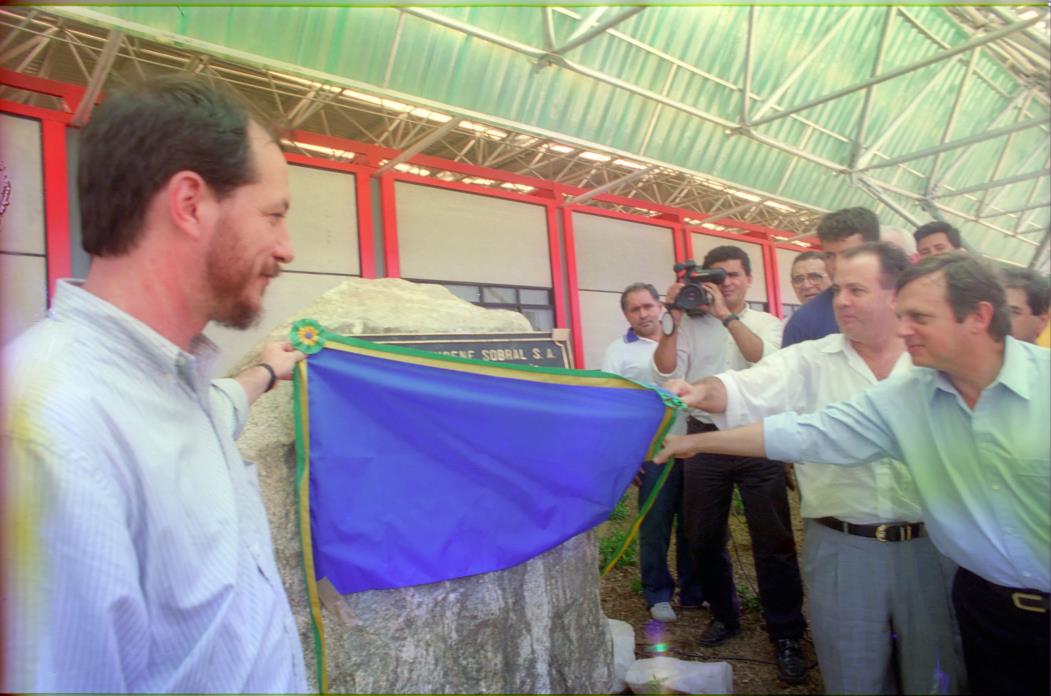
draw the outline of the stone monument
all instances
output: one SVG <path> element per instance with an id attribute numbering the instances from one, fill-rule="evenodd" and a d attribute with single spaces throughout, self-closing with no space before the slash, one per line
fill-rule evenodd
<path id="1" fill-rule="evenodd" d="M 578 536 L 537 557 L 507 570 L 419 586 L 339 596 L 330 585 L 322 593 L 329 691 L 339 693 L 608 693 L 613 681 L 612 637 L 600 607 L 598 561 L 593 531 Z M 504 310 L 487 310 L 461 300 L 440 286 L 416 284 L 398 279 L 350 279 L 326 293 L 270 333 L 267 340 L 286 339 L 292 322 L 305 317 L 315 318 L 331 332 L 347 335 L 363 334 L 527 332 L 532 328 L 522 315 Z M 312 688 L 316 688 L 316 657 L 303 570 L 294 491 L 295 461 L 291 385 L 285 381 L 257 401 L 239 444 L 245 460 L 257 463 L 263 499 L 267 509 L 277 561 L 297 621 Z M 241 359 L 233 372 L 255 363 L 259 346 Z"/>

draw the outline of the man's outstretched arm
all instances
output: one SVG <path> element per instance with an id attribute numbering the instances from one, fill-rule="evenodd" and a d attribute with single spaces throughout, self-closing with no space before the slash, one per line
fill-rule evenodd
<path id="1" fill-rule="evenodd" d="M 668 436 L 663 444 L 662 448 L 654 458 L 655 463 L 662 464 L 673 458 L 686 459 L 700 452 L 750 457 L 765 457 L 765 450 L 762 423 L 755 423 L 747 426 L 724 431 L 716 431 L 679 436 Z"/>

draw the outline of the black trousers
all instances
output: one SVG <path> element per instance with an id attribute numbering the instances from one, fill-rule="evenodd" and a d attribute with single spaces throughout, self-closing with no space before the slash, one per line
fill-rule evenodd
<path id="1" fill-rule="evenodd" d="M 767 459 L 701 454 L 687 460 L 684 470 L 684 513 L 687 537 L 697 569 L 702 594 L 709 603 L 713 617 L 729 625 L 738 624 L 739 612 L 731 560 L 726 552 L 728 521 L 734 485 L 739 488 L 751 539 L 758 581 L 758 591 L 770 640 L 801 637 L 806 627 L 802 611 L 803 592 L 791 522 L 783 463 Z M 716 430 L 714 426 L 690 419 L 688 425 L 689 433 Z"/>
<path id="2" fill-rule="evenodd" d="M 1011 589 L 990 583 L 974 573 L 961 567 L 957 571 L 953 584 L 952 597 L 962 640 L 964 658 L 971 690 L 975 694 L 1037 694 L 1047 696 L 1051 691 L 1051 612 L 1035 610 L 1037 603 L 1032 601 L 1020 601 L 1028 610 L 1016 605 Z M 1039 594 L 1031 590 L 1020 591 Z"/>

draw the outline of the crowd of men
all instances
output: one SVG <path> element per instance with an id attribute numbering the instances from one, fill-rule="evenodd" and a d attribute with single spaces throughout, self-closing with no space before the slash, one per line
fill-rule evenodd
<path id="1" fill-rule="evenodd" d="M 655 620 L 675 621 L 675 587 L 680 607 L 708 605 L 712 619 L 698 640 L 708 647 L 731 641 L 741 628 L 733 571 L 726 545 L 732 490 L 739 489 L 752 542 L 763 614 L 783 680 L 803 681 L 804 587 L 808 589 L 810 626 L 827 690 L 834 693 L 957 692 L 1048 693 L 1049 487 L 1049 351 L 1029 344 L 1047 335 L 1048 281 L 1029 271 L 1000 275 L 964 251 L 958 230 L 940 221 L 916 229 L 917 265 L 907 235 L 883 242 L 877 216 L 862 207 L 825 215 L 817 230 L 823 253 L 800 253 L 789 272 L 801 306 L 786 323 L 747 304 L 752 272 L 748 254 L 732 244 L 711 249 L 701 265 L 725 272 L 724 282 L 703 284 L 711 299 L 694 313 L 671 307 L 683 286 L 628 285 L 620 299 L 629 330 L 609 346 L 603 367 L 641 382 L 663 383 L 691 408 L 654 461 L 643 465 L 639 499 L 650 495 L 663 465 L 674 466 L 641 530 L 643 594 Z M 290 204 L 287 167 L 274 134 L 233 96 L 190 77 L 162 78 L 106 97 L 81 135 L 78 184 L 84 246 L 93 261 L 85 281 L 60 281 L 50 314 L 4 352 L 5 525 L 14 561 L 3 568 L 3 686 L 6 691 L 299 692 L 307 689 L 302 650 L 276 565 L 255 474 L 234 445 L 253 401 L 291 373 L 301 355 L 288 344 L 268 345 L 258 364 L 227 381 L 209 378 L 217 349 L 200 333 L 209 320 L 244 329 L 258 315 L 266 286 L 294 256 L 284 218 Z M 796 464 L 806 535 L 800 571 L 786 488 L 793 482 L 786 461 Z M 677 573 L 666 567 L 672 530 L 677 530 Z"/>
<path id="2" fill-rule="evenodd" d="M 1048 328 L 1049 282 L 1031 269 L 1010 269 L 1000 273 L 964 251 L 959 231 L 943 221 L 922 225 L 910 239 L 896 230 L 881 230 L 874 212 L 854 207 L 825 215 L 816 230 L 824 252 L 801 252 L 791 265 L 790 278 L 800 304 L 783 328 L 774 317 L 749 307 L 743 298 L 751 277 L 746 253 L 734 245 L 712 248 L 701 266 L 726 270 L 727 282 L 703 286 L 713 295 L 711 305 L 690 316 L 672 306 L 682 284 L 669 287 L 661 332 L 656 290 L 645 285 L 652 310 L 644 326 L 625 310 L 630 332 L 610 345 L 608 356 L 634 340 L 633 370 L 643 372 L 650 353 L 653 381 L 680 395 L 690 408 L 686 435 L 672 434 L 656 461 L 675 467 L 676 485 L 640 535 L 643 586 L 655 620 L 674 620 L 673 608 L 658 610 L 651 597 L 669 601 L 675 590 L 664 563 L 673 516 L 678 518 L 694 565 L 680 603 L 689 607 L 699 593 L 709 605 L 712 619 L 698 641 L 708 647 L 728 641 L 740 628 L 727 549 L 727 514 L 734 485 L 740 492 L 753 549 L 763 615 L 782 680 L 797 684 L 806 674 L 798 642 L 806 625 L 800 610 L 806 587 L 811 631 L 826 690 L 831 693 L 1048 692 L 1049 489 L 1049 351 L 1034 345 Z M 805 537 L 800 575 L 788 512 L 785 469 L 777 460 L 795 462 Z M 604 368 L 619 372 L 622 366 L 607 360 Z"/>

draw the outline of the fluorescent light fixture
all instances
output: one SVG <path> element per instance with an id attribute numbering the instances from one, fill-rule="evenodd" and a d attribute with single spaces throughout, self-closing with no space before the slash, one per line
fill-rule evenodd
<path id="1" fill-rule="evenodd" d="M 613 159 L 613 164 L 633 169 L 640 170 L 645 169 L 646 165 L 628 160 L 622 159 Z"/>
<path id="2" fill-rule="evenodd" d="M 613 159 L 609 156 L 598 153 L 588 151 L 584 151 L 579 154 L 580 159 L 581 158 L 599 162 L 607 162 Z"/>

